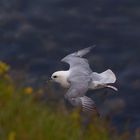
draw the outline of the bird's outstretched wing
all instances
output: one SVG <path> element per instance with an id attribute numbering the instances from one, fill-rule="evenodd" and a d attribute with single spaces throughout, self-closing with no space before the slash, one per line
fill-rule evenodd
<path id="1" fill-rule="evenodd" d="M 70 68 L 78 65 L 82 65 L 86 67 L 89 67 L 88 60 L 84 58 L 82 58 L 83 56 L 90 52 L 91 49 L 95 47 L 95 45 L 93 46 L 91 46 L 78 51 L 68 55 L 61 60 L 61 61 L 69 64 L 70 66 Z"/>
<path id="2" fill-rule="evenodd" d="M 94 113 L 95 112 L 97 113 L 96 105 L 95 105 L 94 101 L 90 98 L 86 96 L 85 95 L 86 91 L 87 93 L 88 87 L 88 80 L 85 79 L 84 81 L 82 77 L 80 81 L 80 79 L 77 80 L 80 82 L 76 82 L 76 80 L 71 82 L 71 85 L 65 96 L 65 99 L 69 101 L 72 105 L 77 107 L 81 107 L 84 112 L 90 112 Z"/>

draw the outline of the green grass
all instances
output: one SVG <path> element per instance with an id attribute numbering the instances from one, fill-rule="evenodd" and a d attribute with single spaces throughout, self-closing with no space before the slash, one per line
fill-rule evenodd
<path id="1" fill-rule="evenodd" d="M 95 116 L 87 117 L 89 116 L 81 116 L 79 111 L 77 110 L 69 112 L 64 108 L 64 104 L 57 102 L 52 104 L 51 101 L 42 102 L 40 99 L 43 93 L 43 89 L 35 90 L 30 87 L 25 88 L 17 86 L 13 80 L 4 72 L 0 76 L 0 140 L 120 140 L 129 139 L 129 133 L 125 133 L 119 136 L 114 129 L 110 127 L 110 121 L 106 120 L 102 120 Z M 85 124 L 85 120 L 88 118 L 90 121 Z M 51 97 L 51 91 L 48 91 Z"/>
<path id="2" fill-rule="evenodd" d="M 35 99 L 35 96 L 31 94 L 26 94 L 24 89 L 17 90 L 14 85 L 10 82 L 7 82 L 1 79 L 0 84 L 0 138 L 3 140 L 9 139 L 10 140 L 17 140 L 15 139 L 22 140 L 52 140 L 63 140 L 94 139 L 92 138 L 99 140 L 107 140 L 109 137 L 109 135 L 105 128 L 101 128 L 96 125 L 89 125 L 87 129 L 82 128 L 81 124 L 81 119 L 78 111 L 75 111 L 70 113 L 65 110 L 60 106 L 62 105 L 56 105 L 56 109 L 50 108 L 52 107 Z"/>

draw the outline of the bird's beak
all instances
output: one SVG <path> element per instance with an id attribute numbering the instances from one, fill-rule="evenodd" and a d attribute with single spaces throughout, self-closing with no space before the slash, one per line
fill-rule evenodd
<path id="1" fill-rule="evenodd" d="M 54 79 L 50 78 L 45 82 L 50 83 L 48 82 L 53 82 L 53 80 Z"/>

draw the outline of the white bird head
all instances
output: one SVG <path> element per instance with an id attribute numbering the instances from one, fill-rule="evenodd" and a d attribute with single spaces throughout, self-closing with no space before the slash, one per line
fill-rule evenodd
<path id="1" fill-rule="evenodd" d="M 67 80 L 69 75 L 69 71 L 56 71 L 58 72 L 54 72 L 51 77 L 52 81 L 56 82 L 57 83 L 62 84 L 60 85 L 67 88 L 68 86 L 69 88 L 69 82 Z"/>

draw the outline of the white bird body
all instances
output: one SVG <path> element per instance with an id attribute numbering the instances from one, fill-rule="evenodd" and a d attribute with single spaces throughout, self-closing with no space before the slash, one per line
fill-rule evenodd
<path id="1" fill-rule="evenodd" d="M 86 93 L 89 89 L 93 90 L 107 87 L 107 88 L 111 88 L 117 91 L 117 88 L 107 84 L 115 83 L 116 79 L 116 77 L 114 73 L 109 69 L 101 73 L 93 72 L 92 71 L 88 63 L 87 59 L 83 58 L 83 56 L 89 52 L 93 47 L 89 47 L 87 48 L 86 48 L 76 52 L 69 55 L 68 55 L 62 59 L 62 62 L 65 62 L 69 64 L 70 66 L 69 70 L 65 71 L 58 71 L 53 73 L 51 77 L 53 81 L 57 82 L 58 83 L 63 87 L 65 88 L 69 88 L 66 94 L 65 93 L 65 98 L 74 106 L 80 106 L 84 109 L 82 110 L 85 111 L 91 112 L 97 111 L 96 108 L 94 101 L 89 97 L 88 97 L 85 95 Z"/>
<path id="2" fill-rule="evenodd" d="M 91 84 L 89 84 L 89 89 L 93 90 L 102 88 L 107 87 L 111 88 L 117 91 L 117 90 L 114 86 L 108 85 L 106 84 L 113 83 L 116 81 L 116 77 L 113 72 L 109 69 L 108 70 L 100 74 L 94 72 L 92 73 L 94 77 L 94 75 L 96 75 L 101 78 L 100 82 L 99 80 L 95 80 L 93 77 Z M 62 87 L 67 88 L 71 87 L 70 86 L 70 84 L 68 80 L 68 79 L 70 75 L 70 70 L 66 70 L 68 71 L 58 71 L 53 73 L 52 76 L 52 80 L 54 75 L 59 75 L 59 78 L 54 80 L 56 81 L 55 82 L 59 83 Z"/>

